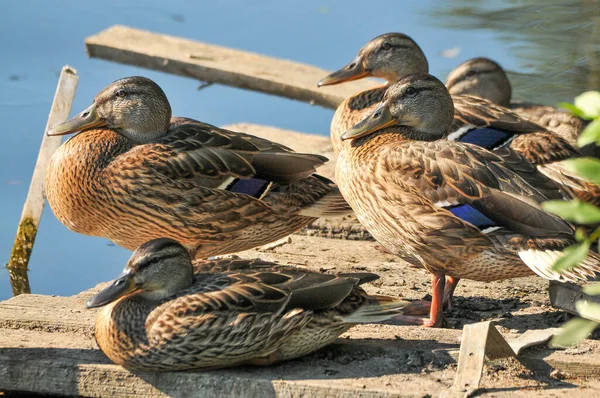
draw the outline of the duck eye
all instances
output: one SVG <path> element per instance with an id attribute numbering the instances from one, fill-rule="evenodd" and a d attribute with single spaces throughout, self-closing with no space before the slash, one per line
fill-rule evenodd
<path id="1" fill-rule="evenodd" d="M 123 98 L 127 95 L 126 91 L 122 89 L 120 89 L 116 91 L 115 94 L 116 97 Z"/>
<path id="2" fill-rule="evenodd" d="M 467 77 L 471 77 L 475 76 L 476 72 L 472 70 L 470 70 L 466 72 L 465 76 Z"/>
<path id="3" fill-rule="evenodd" d="M 391 45 L 390 43 L 386 42 L 384 42 L 381 47 L 382 49 L 388 51 L 386 50 L 390 50 L 392 46 Z"/>
<path id="4" fill-rule="evenodd" d="M 122 284 L 123 282 L 123 280 L 122 279 L 118 279 L 114 282 L 114 286 L 118 286 Z"/>
<path id="5" fill-rule="evenodd" d="M 414 95 L 418 91 L 413 87 L 408 87 L 405 91 L 405 95 L 410 96 Z"/>

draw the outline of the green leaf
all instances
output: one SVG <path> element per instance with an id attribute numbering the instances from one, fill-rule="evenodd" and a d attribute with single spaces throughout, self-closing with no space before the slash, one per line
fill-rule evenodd
<path id="1" fill-rule="evenodd" d="M 600 222 L 600 209 L 591 204 L 590 204 L 578 199 L 569 201 L 561 200 L 555 200 L 547 201 L 542 204 L 543 209 L 549 212 L 557 215 L 568 221 L 574 222 L 578 224 L 595 224 Z"/>
<path id="2" fill-rule="evenodd" d="M 582 317 L 596 322 L 600 322 L 600 304 L 592 302 L 585 300 L 580 300 L 576 302 L 576 308 L 578 312 Z"/>
<path id="3" fill-rule="evenodd" d="M 583 117 L 589 119 L 594 119 L 600 117 L 600 92 L 596 91 L 589 91 L 583 93 L 575 98 L 574 102 L 576 107 L 580 109 L 583 113 Z"/>
<path id="4" fill-rule="evenodd" d="M 550 342 L 551 346 L 567 347 L 573 345 L 586 338 L 599 324 L 590 320 L 580 318 L 576 318 L 571 320 L 562 326 L 560 334 L 554 336 Z"/>
<path id="5" fill-rule="evenodd" d="M 596 282 L 598 283 L 590 283 L 584 286 L 583 291 L 585 294 L 592 295 L 600 295 L 600 282 Z"/>
<path id="6" fill-rule="evenodd" d="M 563 252 L 564 254 L 555 262 L 552 268 L 554 271 L 558 271 L 569 270 L 577 266 L 586 256 L 589 250 L 591 243 L 588 241 L 583 241 L 583 242 L 573 245 L 567 248 Z"/>
<path id="7" fill-rule="evenodd" d="M 570 103 L 565 102 L 561 102 L 556 105 L 559 107 L 568 110 L 574 115 L 578 117 L 583 118 L 584 114 L 583 111 L 578 108 L 574 105 Z"/>
<path id="8" fill-rule="evenodd" d="M 600 119 L 596 119 L 591 122 L 582 132 L 579 136 L 577 140 L 577 145 L 580 147 L 593 143 L 600 144 Z"/>
<path id="9" fill-rule="evenodd" d="M 575 237 L 577 242 L 580 242 L 587 239 L 588 238 L 586 233 L 584 229 L 582 228 L 577 228 L 575 233 Z"/>
<path id="10" fill-rule="evenodd" d="M 563 163 L 566 169 L 583 177 L 595 183 L 600 184 L 600 161 L 596 158 L 586 157 L 584 158 L 572 159 L 564 161 Z"/>

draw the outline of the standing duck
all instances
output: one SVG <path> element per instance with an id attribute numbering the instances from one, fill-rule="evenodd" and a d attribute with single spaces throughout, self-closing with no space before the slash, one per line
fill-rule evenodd
<path id="1" fill-rule="evenodd" d="M 461 64 L 450 72 L 445 83 L 451 95 L 472 95 L 487 99 L 502 106 L 507 107 L 524 118 L 532 121 L 554 132 L 575 147 L 577 138 L 586 125 L 584 121 L 565 110 L 560 110 L 551 106 L 516 102 L 511 104 L 512 90 L 510 82 L 503 68 L 497 63 L 487 58 L 481 57 L 471 59 Z M 592 151 L 591 147 L 587 149 Z"/>
<path id="2" fill-rule="evenodd" d="M 81 131 L 63 144 L 52 157 L 46 176 L 46 194 L 53 212 L 62 223 L 75 232 L 107 238 L 131 251 L 148 240 L 163 237 L 175 239 L 185 245 L 195 257 L 199 258 L 249 249 L 284 237 L 322 216 L 346 215 L 351 211 L 333 182 L 313 172 L 328 159 L 318 155 L 297 153 L 282 145 L 250 135 L 226 130 L 187 118 L 171 118 L 171 107 L 162 89 L 152 80 L 142 77 L 130 77 L 113 82 L 98 94 L 91 106 L 72 119 L 53 127 L 47 134 L 60 135 Z"/>
<path id="3" fill-rule="evenodd" d="M 256 260 L 236 260 L 196 261 L 192 264 L 188 250 L 172 239 L 156 239 L 141 245 L 133 254 L 121 276 L 87 302 L 87 308 L 104 307 L 98 313 L 95 328 L 96 341 L 104 353 L 114 362 L 131 370 L 164 371 L 195 369 L 212 369 L 244 364 L 266 365 L 303 356 L 331 343 L 341 334 L 357 323 L 383 321 L 401 313 L 407 302 L 392 297 L 367 295 L 360 285 L 378 278 L 376 274 L 364 273 L 332 275 Z"/>
<path id="4" fill-rule="evenodd" d="M 562 250 L 575 242 L 573 225 L 541 209 L 540 204 L 548 199 L 562 199 L 564 195 L 559 188 L 521 155 L 506 147 L 493 152 L 476 145 L 446 140 L 454 118 L 453 99 L 441 81 L 428 74 L 414 74 L 403 78 L 388 88 L 381 104 L 367 118 L 340 136 L 344 141 L 336 167 L 336 177 L 341 191 L 361 222 L 377 241 L 391 252 L 402 256 L 407 252 L 432 274 L 432 301 L 429 318 L 416 321 L 425 326 L 441 326 L 443 302 L 450 302 L 454 286 L 447 289 L 445 277 L 490 281 L 536 274 L 547 279 L 575 282 L 588 279 L 600 272 L 600 256 L 591 252 L 578 268 L 559 272 L 552 269 L 553 264 L 562 254 Z"/>
<path id="5" fill-rule="evenodd" d="M 462 142 L 468 142 L 492 150 L 508 145 L 519 152 L 571 195 L 600 206 L 600 186 L 573 173 L 565 168 L 563 160 L 579 157 L 581 153 L 565 139 L 533 122 L 527 120 L 506 108 L 480 97 L 460 94 L 452 96 L 455 112 L 450 133 L 446 139 Z M 369 76 L 382 78 L 387 81 L 384 85 L 360 93 L 347 99 L 337 108 L 331 124 L 331 138 L 334 148 L 339 151 L 341 144 L 340 135 L 350 127 L 370 114 L 381 100 L 387 87 L 407 75 L 413 73 L 428 73 L 427 59 L 418 45 L 409 36 L 399 33 L 387 33 L 373 39 L 362 48 L 355 59 L 344 67 L 321 80 L 319 86 L 335 84 Z"/>

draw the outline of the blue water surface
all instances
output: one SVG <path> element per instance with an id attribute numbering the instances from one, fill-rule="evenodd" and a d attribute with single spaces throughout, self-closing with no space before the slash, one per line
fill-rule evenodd
<path id="1" fill-rule="evenodd" d="M 531 1 L 458 2 L 373 0 L 367 3 L 355 0 L 309 0 L 290 2 L 277 0 L 225 1 L 164 1 L 104 0 L 100 2 L 64 0 L 21 0 L 4 4 L 0 19 L 0 117 L 3 126 L 0 149 L 0 254 L 7 262 L 61 67 L 67 63 L 78 70 L 80 82 L 71 115 L 87 107 L 100 89 L 116 79 L 132 75 L 144 75 L 157 81 L 169 97 L 175 115 L 190 117 L 218 125 L 240 122 L 249 122 L 326 135 L 333 111 L 286 99 L 217 85 L 198 91 L 198 81 L 86 57 L 83 39 L 116 23 L 312 64 L 328 69 L 336 69 L 352 59 L 360 47 L 373 37 L 389 31 L 399 31 L 411 35 L 428 55 L 432 73 L 442 78 L 458 63 L 475 56 L 490 56 L 528 81 L 544 75 L 549 67 L 566 72 L 580 84 L 561 84 L 563 98 L 554 98 L 552 89 L 546 101 L 569 100 L 583 88 L 596 83 L 585 63 L 582 68 L 577 46 L 586 46 L 592 35 L 576 34 L 574 28 L 589 29 L 589 22 L 573 23 L 563 28 L 555 21 L 567 13 L 562 9 L 546 9 Z M 103 239 L 74 234 L 58 222 L 47 206 L 42 220 L 30 264 L 30 280 L 33 293 L 64 295 L 74 294 L 116 277 L 131 253 Z M 0 301 L 12 296 L 7 273 L 4 268 L 0 273 Z M 535 97 L 538 84 L 527 87 L 527 95 Z M 572 12 L 592 17 L 585 11 L 566 6 Z M 573 53 L 567 58 L 559 51 L 563 48 Z M 505 17 L 516 10 L 520 19 Z M 547 38 L 560 37 L 560 46 Z M 581 53 L 590 55 L 588 49 L 582 48 Z M 560 77 L 553 76 L 553 81 L 560 83 Z"/>

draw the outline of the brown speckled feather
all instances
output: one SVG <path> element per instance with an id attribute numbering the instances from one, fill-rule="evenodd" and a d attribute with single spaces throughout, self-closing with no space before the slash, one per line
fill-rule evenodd
<path id="1" fill-rule="evenodd" d="M 534 244 L 547 249 L 551 242 L 545 242 L 548 235 L 561 236 L 567 246 L 572 241 L 573 227 L 559 218 L 541 210 L 539 203 L 548 199 L 562 198 L 562 194 L 550 180 L 539 173 L 531 164 L 515 153 L 499 156 L 476 146 L 446 141 L 427 142 L 413 141 L 408 142 L 400 135 L 388 133 L 366 138 L 341 152 L 336 174 L 342 192 L 355 211 L 359 219 L 377 240 L 394 253 L 401 254 L 407 252 L 420 259 L 423 266 L 433 272 L 442 272 L 460 278 L 491 280 L 527 275 L 527 268 L 523 266 L 516 253 L 522 245 Z M 470 204 L 502 227 L 498 230 L 487 234 L 457 217 L 444 207 L 459 204 Z M 512 152 L 504 147 L 503 151 Z M 512 243 L 507 245 L 509 237 Z"/>
<path id="2" fill-rule="evenodd" d="M 334 184 L 325 178 L 312 173 L 327 160 L 323 156 L 296 153 L 281 145 L 250 135 L 232 132 L 189 119 L 176 118 L 168 135 L 152 143 L 133 146 L 123 136 L 108 130 L 87 130 L 71 138 L 53 156 L 47 175 L 47 194 L 51 207 L 59 219 L 72 230 L 89 235 L 104 236 L 131 250 L 149 240 L 160 237 L 170 237 L 184 243 L 198 258 L 248 249 L 283 237 L 306 225 L 319 215 L 342 214 L 351 211 Z M 234 179 L 252 177 L 271 182 L 260 198 L 223 189 Z"/>
<path id="3" fill-rule="evenodd" d="M 455 119 L 449 131 L 455 131 L 465 126 L 472 126 L 479 127 L 488 126 L 518 134 L 524 134 L 534 132 L 545 131 L 542 127 L 537 124 L 522 118 L 520 116 L 504 107 L 495 104 L 485 99 L 468 95 L 452 95 L 455 109 Z"/>

